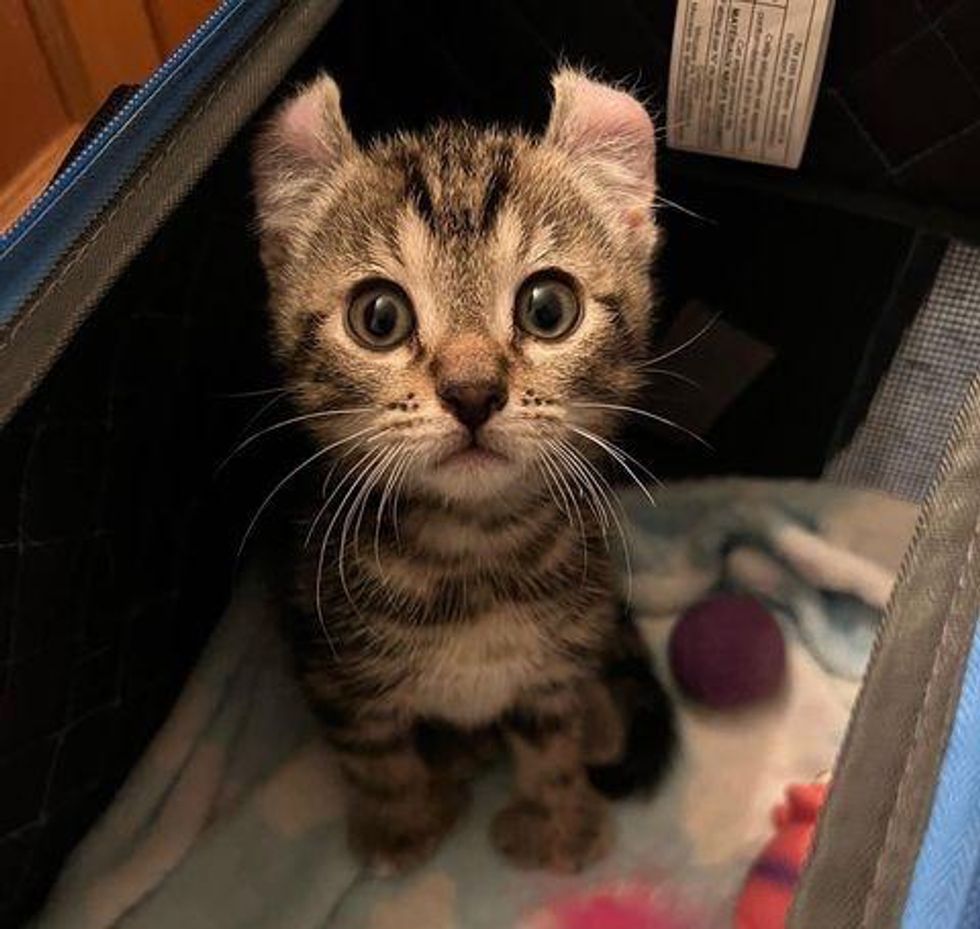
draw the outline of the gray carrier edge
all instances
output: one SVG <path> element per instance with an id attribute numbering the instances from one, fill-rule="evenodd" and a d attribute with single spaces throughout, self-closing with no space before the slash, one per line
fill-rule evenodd
<path id="1" fill-rule="evenodd" d="M 789 922 L 791 929 L 891 929 L 900 925 L 912 876 L 929 817 L 949 732 L 954 719 L 980 604 L 980 376 L 968 392 L 926 502 L 887 611 L 841 753 L 808 868 L 804 873 Z"/>

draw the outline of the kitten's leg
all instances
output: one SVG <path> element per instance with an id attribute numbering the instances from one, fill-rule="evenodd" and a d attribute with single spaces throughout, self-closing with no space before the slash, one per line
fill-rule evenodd
<path id="1" fill-rule="evenodd" d="M 496 727 L 488 726 L 475 729 L 462 729 L 447 723 L 433 720 L 424 720 L 416 728 L 416 743 L 420 753 L 435 777 L 452 782 L 468 782 L 499 755 L 502 748 L 500 734 Z"/>
<path id="2" fill-rule="evenodd" d="M 612 763 L 620 758 L 624 751 L 626 735 L 621 714 L 609 689 L 601 679 L 581 681 L 581 686 L 576 688 L 581 709 L 583 730 L 582 749 L 584 762 L 590 766 Z"/>
<path id="3" fill-rule="evenodd" d="M 348 834 L 352 850 L 378 874 L 399 873 L 418 865 L 432 854 L 457 817 L 466 796 L 463 788 L 435 776 L 418 751 L 412 722 L 388 711 L 363 710 L 351 716 L 346 724 L 327 726 L 327 737 L 335 752 L 348 789 Z"/>
<path id="4" fill-rule="evenodd" d="M 496 817 L 492 827 L 492 837 L 497 848 L 519 866 L 539 867 L 562 872 L 575 872 L 604 855 L 611 842 L 611 828 L 605 802 L 590 784 L 585 764 L 583 708 L 573 685 L 549 690 L 540 689 L 524 698 L 505 719 L 504 730 L 515 760 L 516 795 Z"/>

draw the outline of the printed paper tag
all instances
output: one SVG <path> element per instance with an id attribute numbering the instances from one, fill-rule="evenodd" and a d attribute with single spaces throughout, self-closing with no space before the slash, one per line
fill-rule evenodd
<path id="1" fill-rule="evenodd" d="M 667 142 L 671 147 L 795 168 L 799 165 L 810 126 L 832 19 L 835 0 L 679 0 L 674 31 L 669 89 Z"/>

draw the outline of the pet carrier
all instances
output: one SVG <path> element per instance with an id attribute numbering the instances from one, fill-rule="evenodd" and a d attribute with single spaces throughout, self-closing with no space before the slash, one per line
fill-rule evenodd
<path id="1" fill-rule="evenodd" d="M 339 81 L 351 127 L 360 139 L 449 117 L 541 128 L 548 110 L 548 76 L 558 61 L 580 62 L 649 94 L 653 111 L 665 101 L 676 5 L 647 0 L 474 4 L 372 0 L 224 0 L 142 87 L 121 99 L 0 244 L 0 925 L 17 925 L 40 911 L 39 926 L 560 926 L 584 888 L 614 887 L 615 906 L 644 905 L 647 874 L 666 875 L 681 898 L 718 897 L 713 915 L 731 912 L 736 890 L 766 835 L 772 785 L 812 775 L 833 761 L 877 617 L 892 580 L 870 565 L 894 565 L 919 502 L 918 524 L 880 627 L 790 921 L 798 929 L 974 926 L 980 906 L 980 761 L 977 757 L 980 585 L 980 249 L 980 7 L 968 0 L 839 4 L 807 149 L 799 172 L 659 148 L 659 219 L 667 239 L 656 269 L 660 300 L 656 337 L 679 375 L 653 385 L 649 404 L 709 439 L 712 452 L 646 420 L 626 434 L 629 450 L 668 479 L 740 474 L 754 480 L 669 486 L 661 515 L 637 512 L 636 600 L 653 612 L 674 612 L 689 596 L 657 584 L 663 571 L 701 591 L 719 572 L 758 585 L 760 563 L 731 557 L 749 535 L 781 581 L 768 591 L 794 617 L 802 642 L 783 703 L 729 723 L 691 717 L 689 755 L 649 820 L 636 805 L 620 816 L 622 854 L 574 883 L 522 877 L 488 861 L 482 814 L 425 870 L 397 881 L 369 881 L 348 856 L 334 814 L 328 761 L 316 747 L 298 704 L 281 665 L 259 554 L 242 570 L 235 552 L 253 510 L 292 458 L 288 429 L 219 471 L 235 442 L 266 419 L 277 380 L 265 346 L 264 295 L 250 198 L 249 151 L 256 123 L 287 90 L 325 68 Z M 831 522 L 849 505 L 856 514 L 839 551 L 865 551 L 865 560 L 836 560 Z M 731 766 L 731 779 L 683 780 L 699 763 L 703 771 Z M 496 796 L 496 782 L 477 788 L 478 812 Z"/>

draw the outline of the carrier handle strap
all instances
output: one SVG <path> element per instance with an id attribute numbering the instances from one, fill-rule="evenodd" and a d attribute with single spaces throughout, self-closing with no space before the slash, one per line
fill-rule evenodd
<path id="1" fill-rule="evenodd" d="M 215 75 L 200 86 L 193 84 L 194 95 L 187 109 L 149 149 L 136 170 L 124 178 L 110 199 L 75 237 L 40 284 L 14 307 L 13 315 L 0 326 L 0 428 L 33 391 L 105 293 L 245 123 L 273 93 L 284 76 L 327 21 L 340 0 L 283 0 L 261 4 L 271 11 Z M 233 6 L 256 19 L 259 0 L 244 0 Z M 145 110 L 151 113 L 157 103 L 147 103 Z M 43 232 L 45 222 L 36 222 Z"/>

